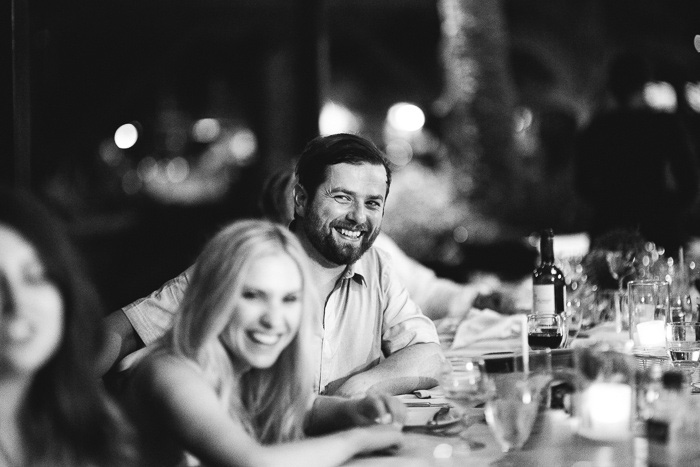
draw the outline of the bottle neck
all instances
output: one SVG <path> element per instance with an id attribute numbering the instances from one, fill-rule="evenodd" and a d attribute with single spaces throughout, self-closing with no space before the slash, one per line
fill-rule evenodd
<path id="1" fill-rule="evenodd" d="M 553 244 L 553 238 L 550 236 L 542 236 L 540 244 L 540 249 L 541 263 L 545 264 L 546 263 L 554 263 Z"/>

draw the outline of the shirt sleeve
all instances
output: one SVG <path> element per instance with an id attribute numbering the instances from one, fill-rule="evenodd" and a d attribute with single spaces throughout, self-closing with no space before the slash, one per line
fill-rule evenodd
<path id="1" fill-rule="evenodd" d="M 421 343 L 433 343 L 440 344 L 434 322 L 424 315 L 420 308 L 410 297 L 408 292 L 398 278 L 385 252 L 377 249 L 382 292 L 384 300 L 382 331 L 382 351 L 386 357 L 408 346 Z"/>
<path id="2" fill-rule="evenodd" d="M 189 278 L 192 272 L 193 265 L 181 274 L 165 283 L 160 288 L 149 295 L 134 302 L 122 308 L 122 310 L 129 320 L 133 328 L 147 346 L 163 335 L 171 327 L 174 317 L 179 310 L 180 303 L 189 283 Z"/>
<path id="3" fill-rule="evenodd" d="M 387 253 L 391 263 L 391 268 L 407 290 L 411 299 L 418 305 L 426 316 L 433 320 L 448 317 L 462 317 L 468 312 L 475 298 L 480 292 L 489 293 L 488 287 L 480 284 L 461 284 L 448 279 L 437 277 L 434 271 L 409 256 L 386 234 L 380 232 L 374 244 L 375 248 L 382 250 Z"/>

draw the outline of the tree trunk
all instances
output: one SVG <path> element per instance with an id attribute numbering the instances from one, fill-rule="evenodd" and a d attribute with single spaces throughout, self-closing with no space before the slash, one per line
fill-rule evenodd
<path id="1" fill-rule="evenodd" d="M 438 6 L 442 24 L 442 53 L 445 70 L 444 90 L 438 102 L 438 111 L 443 117 L 444 138 L 449 148 L 455 167 L 455 182 L 460 195 L 485 214 L 506 213 L 515 206 L 518 193 L 514 191 L 513 159 L 513 112 L 515 96 L 514 86 L 509 71 L 507 35 L 500 1 L 456 0 L 439 0 Z"/>

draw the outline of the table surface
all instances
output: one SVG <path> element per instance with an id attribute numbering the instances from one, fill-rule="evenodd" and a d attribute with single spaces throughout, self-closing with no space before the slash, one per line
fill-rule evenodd
<path id="1" fill-rule="evenodd" d="M 482 409 L 471 409 L 470 418 L 479 420 L 464 431 L 470 439 L 484 444 L 482 449 L 469 451 L 465 442 L 460 436 L 458 424 L 438 429 L 404 429 L 404 443 L 396 453 L 353 458 L 347 465 L 356 466 L 398 467 L 427 466 L 449 467 L 454 466 L 522 466 L 571 467 L 646 466 L 646 442 L 642 437 L 632 438 L 624 442 L 606 443 L 587 439 L 575 433 L 575 421 L 562 410 L 541 409 L 530 437 L 521 450 L 509 453 L 503 453 L 485 421 Z M 463 355 L 474 356 L 506 349 L 514 350 L 514 341 L 510 339 L 502 343 L 484 342 L 464 350 Z M 623 341 L 625 336 L 614 335 L 605 326 L 590 333 L 590 341 Z M 429 401 L 437 403 L 447 402 L 439 392 Z M 400 396 L 405 403 L 414 396 Z"/>
<path id="2" fill-rule="evenodd" d="M 483 466 L 572 466 L 578 467 L 591 466 L 646 466 L 644 440 L 639 438 L 617 443 L 604 443 L 586 439 L 574 433 L 574 423 L 567 414 L 560 410 L 541 411 L 529 439 L 521 450 L 509 453 L 502 453 L 500 447 L 483 420 L 469 427 L 465 432 L 471 440 L 483 443 L 486 447 L 469 452 L 464 440 L 452 429 L 419 432 L 406 430 L 403 444 L 395 454 L 361 457 L 353 459 L 346 465 L 387 467 L 396 466 L 408 467 L 419 466 L 437 466 L 441 467 L 462 466 L 478 467 Z"/>

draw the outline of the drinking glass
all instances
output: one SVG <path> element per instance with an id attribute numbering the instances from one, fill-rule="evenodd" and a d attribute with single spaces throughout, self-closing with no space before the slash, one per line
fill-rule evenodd
<path id="1" fill-rule="evenodd" d="M 565 314 L 565 325 L 567 332 L 567 336 L 563 345 L 569 348 L 580 332 L 583 320 L 583 310 L 584 306 L 580 298 L 576 297 L 572 297 L 567 300 Z"/>
<path id="2" fill-rule="evenodd" d="M 637 361 L 633 355 L 613 350 L 603 342 L 574 350 L 575 388 L 573 403 L 574 429 L 580 436 L 597 441 L 612 442 L 628 440 L 633 436 L 633 421 L 635 414 L 635 402 L 637 370 Z"/>
<path id="3" fill-rule="evenodd" d="M 669 285 L 666 281 L 646 280 L 628 282 L 628 305 L 630 320 L 630 338 L 634 340 L 634 345 L 637 350 L 648 350 L 665 349 L 665 324 L 669 315 Z"/>
<path id="4" fill-rule="evenodd" d="M 567 333 L 566 326 L 566 319 L 558 314 L 531 314 L 527 316 L 528 332 L 528 344 L 532 350 L 548 349 L 557 349 L 563 346 L 566 342 Z"/>
<path id="5" fill-rule="evenodd" d="M 517 372 L 511 373 L 494 375 L 495 389 L 491 394 L 485 406 L 485 416 L 487 423 L 503 452 L 509 452 L 521 449 L 529 437 L 538 414 L 542 397 L 542 391 L 547 385 L 549 378 Z"/>
<path id="6" fill-rule="evenodd" d="M 666 351 L 671 361 L 672 365 L 685 373 L 692 383 L 692 376 L 700 363 L 700 322 L 695 322 L 686 323 L 666 323 Z"/>
<path id="7" fill-rule="evenodd" d="M 460 421 L 462 428 L 460 435 L 465 442 L 466 449 L 470 451 L 485 448 L 484 444 L 471 439 L 466 432 L 467 428 L 477 422 L 478 418 L 470 416 L 470 412 L 476 405 L 485 402 L 491 389 L 490 382 L 485 369 L 485 364 L 483 359 L 458 356 L 450 356 L 441 369 L 440 385 L 444 392 L 446 398 L 451 401 L 460 413 Z"/>

